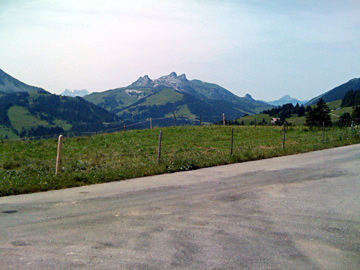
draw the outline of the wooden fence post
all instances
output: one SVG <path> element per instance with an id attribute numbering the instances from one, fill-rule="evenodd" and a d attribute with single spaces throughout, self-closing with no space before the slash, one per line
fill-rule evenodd
<path id="1" fill-rule="evenodd" d="M 126 124 L 124 124 L 124 132 L 126 132 Z"/>
<path id="2" fill-rule="evenodd" d="M 160 131 L 159 138 L 158 153 L 158 164 L 162 163 L 161 162 L 161 158 L 162 146 L 162 131 Z"/>
<path id="3" fill-rule="evenodd" d="M 177 124 L 176 119 L 176 115 L 174 113 L 174 126 L 178 125 Z"/>
<path id="4" fill-rule="evenodd" d="M 150 118 L 150 129 L 152 129 L 153 128 L 152 123 L 152 118 Z"/>
<path id="5" fill-rule="evenodd" d="M 57 157 L 56 160 L 56 168 L 55 175 L 58 175 L 60 173 L 61 169 L 62 150 L 63 140 L 63 135 L 60 135 L 58 139 Z"/>
<path id="6" fill-rule="evenodd" d="M 231 153 L 230 153 L 232 157 L 233 155 L 234 141 L 234 128 L 232 128 L 231 144 Z"/>
<path id="7" fill-rule="evenodd" d="M 285 150 L 286 135 L 286 122 L 284 121 L 283 136 L 283 150 Z"/>
<path id="8" fill-rule="evenodd" d="M 225 113 L 223 113 L 223 126 L 227 125 L 226 124 L 226 120 Z"/>

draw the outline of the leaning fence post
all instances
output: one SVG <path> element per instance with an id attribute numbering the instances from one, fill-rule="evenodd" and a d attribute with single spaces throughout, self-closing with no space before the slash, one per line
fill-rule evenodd
<path id="1" fill-rule="evenodd" d="M 152 129 L 153 128 L 152 123 L 152 118 L 150 118 L 150 129 Z"/>
<path id="2" fill-rule="evenodd" d="M 234 128 L 232 128 L 231 144 L 231 153 L 230 153 L 232 157 L 233 155 L 234 141 Z"/>
<path id="3" fill-rule="evenodd" d="M 225 113 L 223 113 L 223 126 L 227 125 L 226 124 L 226 120 Z"/>
<path id="4" fill-rule="evenodd" d="M 286 135 L 286 122 L 284 121 L 283 136 L 283 150 L 285 150 Z"/>
<path id="5" fill-rule="evenodd" d="M 61 167 L 62 148 L 63 142 L 62 144 L 63 139 L 63 135 L 60 135 L 58 139 L 57 157 L 56 160 L 56 168 L 55 175 L 58 175 L 60 173 Z"/>
<path id="6" fill-rule="evenodd" d="M 161 160 L 162 143 L 162 131 L 160 131 L 159 138 L 158 153 L 158 164 L 160 164 Z"/>
<path id="7" fill-rule="evenodd" d="M 322 138 L 322 142 L 324 145 L 325 141 L 325 122 L 323 122 Z"/>

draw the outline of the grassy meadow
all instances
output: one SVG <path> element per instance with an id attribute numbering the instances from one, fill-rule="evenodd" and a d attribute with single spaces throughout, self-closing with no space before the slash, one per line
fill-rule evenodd
<path id="1" fill-rule="evenodd" d="M 64 138 L 62 166 L 62 174 L 54 176 L 57 144 L 57 139 L 53 139 L 26 141 L 8 141 L 0 142 L 0 196 L 12 195 L 115 181 L 137 177 L 188 170 L 206 167 L 266 158 L 310 151 L 350 144 L 360 142 L 358 133 L 354 135 L 349 128 L 326 128 L 326 144 L 322 143 L 322 130 L 305 127 L 289 127 L 286 136 L 286 149 L 282 149 L 283 128 L 271 126 L 225 126 L 184 126 L 180 127 L 155 128 L 151 130 L 135 130 L 131 131 L 80 137 Z M 157 164 L 157 153 L 159 134 L 159 130 L 163 130 L 162 162 Z M 234 127 L 234 154 L 230 157 L 231 133 Z"/>

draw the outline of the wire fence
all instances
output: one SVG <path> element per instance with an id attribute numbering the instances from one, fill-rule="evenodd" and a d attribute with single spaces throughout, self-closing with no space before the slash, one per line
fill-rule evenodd
<path id="1" fill-rule="evenodd" d="M 179 158 L 185 160 L 188 152 L 204 158 L 215 153 L 219 156 L 242 156 L 246 153 L 256 151 L 271 152 L 288 151 L 289 153 L 298 151 L 300 149 L 323 148 L 332 143 L 344 143 L 359 138 L 359 129 L 357 125 L 346 127 L 302 127 L 294 127 L 286 124 L 282 126 L 264 126 L 252 127 L 230 126 L 221 127 L 211 126 L 207 129 L 188 128 L 164 131 L 162 141 L 158 138 L 160 130 L 154 126 L 150 132 L 146 133 L 120 132 L 114 133 L 114 137 L 100 136 L 87 136 L 95 133 L 86 133 L 81 136 L 73 137 L 68 135 L 63 137 L 64 146 L 61 150 L 61 157 L 59 162 L 62 163 L 65 171 L 70 170 L 82 165 L 88 169 L 106 166 L 117 166 L 116 162 L 136 162 L 140 160 L 151 162 L 162 160 L 173 161 Z M 9 145 L 8 151 L 4 150 L 0 152 L 0 160 L 18 161 L 19 166 L 15 165 L 15 169 L 20 166 L 34 165 L 38 167 L 54 167 L 54 161 L 59 152 L 55 145 L 57 140 L 42 140 L 37 141 L 22 141 L 21 145 L 15 144 Z M 6 169 L 12 166 L 0 162 L 1 168 Z M 160 155 L 163 159 L 157 157 L 161 151 Z M 2 146 L 7 145 L 6 140 Z M 16 151 L 11 150 L 12 146 Z"/>
<path id="2" fill-rule="evenodd" d="M 346 127 L 312 127 L 284 125 L 280 126 L 258 126 L 208 125 L 201 128 L 193 125 L 179 128 L 156 128 L 153 121 L 153 129 L 122 131 L 97 135 L 72 137 L 68 135 L 53 139 L 18 141 L 5 141 L 0 144 L 0 196 L 17 194 L 21 193 L 112 181 L 169 172 L 173 172 L 246 161 L 316 150 L 355 143 L 360 143 L 360 133 L 357 125 Z M 139 124 L 150 125 L 149 120 Z"/>

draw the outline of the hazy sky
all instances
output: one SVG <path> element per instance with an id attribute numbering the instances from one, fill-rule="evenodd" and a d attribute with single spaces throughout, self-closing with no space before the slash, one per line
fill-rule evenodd
<path id="1" fill-rule="evenodd" d="M 236 1 L 226 0 L 77 0 L 0 0 L 0 68 L 25 83 L 41 87 L 51 92 L 60 93 L 66 88 L 100 91 L 129 85 L 139 77 L 147 74 L 154 79 L 171 72 L 186 73 L 188 78 L 217 83 L 240 96 L 250 93 L 256 99 L 272 100 L 288 94 L 300 99 L 308 99 L 360 75 L 360 0 L 240 0 Z"/>

